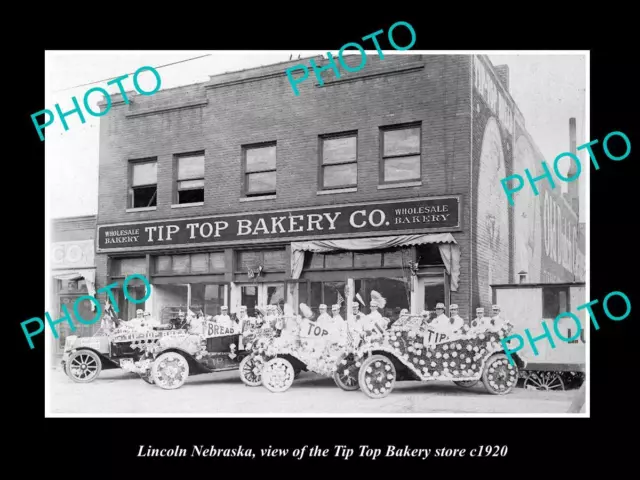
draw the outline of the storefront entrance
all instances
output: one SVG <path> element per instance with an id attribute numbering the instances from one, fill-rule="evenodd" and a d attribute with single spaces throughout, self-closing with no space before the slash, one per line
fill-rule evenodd
<path id="1" fill-rule="evenodd" d="M 241 305 L 245 305 L 249 316 L 255 316 L 255 306 L 278 305 L 281 310 L 284 310 L 284 305 L 286 300 L 285 295 L 285 282 L 272 283 L 244 284 L 240 286 L 241 292 Z"/>
<path id="2" fill-rule="evenodd" d="M 79 337 L 91 337 L 100 326 L 100 319 L 90 325 L 85 325 L 76 319 L 76 313 L 73 309 L 76 301 L 83 294 L 71 294 L 69 295 L 59 295 L 60 307 L 57 318 L 62 318 L 65 314 L 62 307 L 65 306 L 71 317 L 74 322 L 75 330 L 72 332 L 68 322 L 64 321 L 56 325 L 56 329 L 59 337 L 56 343 L 56 354 L 63 354 L 66 337 L 70 335 L 75 335 Z M 77 310 L 80 316 L 87 322 L 93 320 L 98 312 L 90 310 L 93 302 L 86 298 L 77 304 Z"/>

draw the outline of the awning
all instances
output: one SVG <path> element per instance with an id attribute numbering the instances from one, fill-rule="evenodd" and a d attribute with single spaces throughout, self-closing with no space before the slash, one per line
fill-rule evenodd
<path id="1" fill-rule="evenodd" d="M 296 279 L 300 277 L 303 269 L 305 251 L 324 253 L 338 250 L 357 251 L 381 249 L 426 244 L 439 244 L 439 249 L 447 272 L 451 277 L 451 291 L 457 291 L 460 272 L 460 249 L 452 234 L 447 233 L 439 234 L 407 235 L 339 240 L 321 240 L 291 243 L 291 264 L 292 278 Z"/>
<path id="2" fill-rule="evenodd" d="M 52 274 L 53 278 L 59 280 L 73 280 L 84 279 L 86 283 L 89 295 L 94 296 L 96 295 L 95 286 L 95 268 L 79 269 L 52 270 Z M 92 310 L 95 310 L 95 304 L 92 302 Z"/>

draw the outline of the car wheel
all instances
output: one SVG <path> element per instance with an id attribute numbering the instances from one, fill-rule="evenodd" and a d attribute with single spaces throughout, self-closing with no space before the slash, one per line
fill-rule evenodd
<path id="1" fill-rule="evenodd" d="M 277 393 L 286 391 L 293 383 L 295 376 L 295 372 L 293 366 L 289 361 L 283 358 L 275 358 L 270 360 L 266 363 L 262 372 L 262 384 L 271 392 Z"/>
<path id="2" fill-rule="evenodd" d="M 504 395 L 511 392 L 517 383 L 518 377 L 518 366 L 510 364 L 505 354 L 499 353 L 489 357 L 485 364 L 482 375 L 482 380 L 485 387 L 491 394 L 498 395 Z"/>
<path id="3" fill-rule="evenodd" d="M 98 354 L 90 350 L 78 350 L 70 355 L 65 367 L 65 372 L 70 379 L 77 383 L 90 383 L 98 377 L 102 368 L 101 360 Z"/>
<path id="4" fill-rule="evenodd" d="M 254 387 L 262 385 L 262 363 L 252 355 L 247 355 L 240 363 L 239 369 L 241 380 L 248 386 Z"/>
<path id="5" fill-rule="evenodd" d="M 360 389 L 370 398 L 384 398 L 393 390 L 396 380 L 396 369 L 391 360 L 385 356 L 379 355 L 373 355 L 365 360 L 360 368 L 359 372 L 358 381 Z"/>
<path id="6" fill-rule="evenodd" d="M 470 388 L 476 385 L 479 381 L 480 380 L 470 380 L 466 381 L 454 381 L 454 385 L 455 384 L 460 387 L 466 388 Z"/>
<path id="7" fill-rule="evenodd" d="M 153 363 L 151 375 L 155 381 L 155 384 L 164 389 L 176 389 L 182 386 L 185 382 L 189 375 L 189 365 L 187 360 L 182 354 L 175 352 L 167 352 L 160 355 Z"/>
<path id="8" fill-rule="evenodd" d="M 342 389 L 346 391 L 354 391 L 359 389 L 358 377 L 359 371 L 359 367 L 356 366 L 356 362 L 353 354 L 350 354 L 342 357 L 338 363 L 338 367 L 333 376 L 335 383 Z"/>

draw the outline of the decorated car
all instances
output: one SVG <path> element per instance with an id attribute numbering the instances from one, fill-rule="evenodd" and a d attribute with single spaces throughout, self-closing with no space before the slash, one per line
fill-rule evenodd
<path id="1" fill-rule="evenodd" d="M 464 328 L 462 333 L 453 335 L 447 337 L 431 329 L 420 316 L 409 315 L 394 324 L 382 335 L 370 342 L 365 343 L 354 352 L 359 387 L 369 398 L 383 398 L 390 394 L 397 381 L 405 380 L 430 381 L 452 381 L 458 386 L 469 388 L 481 381 L 489 393 L 499 395 L 509 394 L 516 385 L 518 378 L 518 370 L 526 366 L 525 360 L 513 354 L 513 365 L 508 359 L 503 350 L 500 340 L 508 335 L 513 327 L 507 323 L 498 328 L 476 331 Z"/>
<path id="2" fill-rule="evenodd" d="M 242 328 L 243 322 L 230 321 L 228 316 L 222 321 L 218 318 L 207 317 L 200 328 L 193 328 L 183 331 L 179 334 L 162 338 L 156 342 L 147 344 L 144 348 L 144 355 L 130 366 L 130 370 L 138 373 L 143 378 L 151 378 L 153 383 L 163 389 L 176 389 L 181 387 L 189 376 L 207 373 L 236 370 L 240 368 L 240 364 L 248 354 L 244 347 L 247 341 L 251 341 L 256 334 L 249 325 L 246 330 Z"/>
<path id="3" fill-rule="evenodd" d="M 314 321 L 312 312 L 304 303 L 299 306 L 304 316 L 298 316 L 289 311 L 276 318 L 273 329 L 267 329 L 268 334 L 263 333 L 256 336 L 253 342 L 247 343 L 247 349 L 251 353 L 245 359 L 240 371 L 241 378 L 248 385 L 262 385 L 272 392 L 283 392 L 289 389 L 301 371 L 310 371 L 328 377 L 332 377 L 338 386 L 346 390 L 357 390 L 357 380 L 344 375 L 345 370 L 354 369 L 356 360 L 352 353 L 361 342 L 361 337 L 356 335 L 350 336 L 344 324 L 325 323 L 321 317 Z M 339 368 L 343 373 L 337 374 Z"/>
<path id="4" fill-rule="evenodd" d="M 142 358 L 147 347 L 162 338 L 174 335 L 179 335 L 187 326 L 186 322 L 177 321 L 161 326 L 151 326 L 133 322 L 115 321 L 110 316 L 102 320 L 101 328 L 91 337 L 80 337 L 73 335 L 66 338 L 61 364 L 63 370 L 70 379 L 78 383 L 89 383 L 95 380 L 103 370 L 118 368 L 130 371 L 130 366 Z M 148 376 L 141 376 L 146 381 L 152 384 L 152 379 Z"/>

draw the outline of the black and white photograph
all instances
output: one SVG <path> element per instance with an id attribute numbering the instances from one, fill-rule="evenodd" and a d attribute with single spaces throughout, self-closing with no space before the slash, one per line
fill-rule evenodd
<path id="1" fill-rule="evenodd" d="M 46 417 L 589 417 L 589 243 L 589 179 L 591 174 L 589 108 L 590 51 L 431 51 L 393 46 L 375 50 L 369 41 L 327 57 L 327 51 L 46 51 L 46 104 L 33 121 L 33 140 L 43 141 L 46 154 L 45 208 L 46 316 L 22 326 L 25 344 L 44 336 Z M 625 134 L 606 139 L 611 158 L 625 155 Z M 611 298 L 611 314 L 620 316 L 625 302 Z M 597 156 L 605 165 L 602 137 Z"/>

